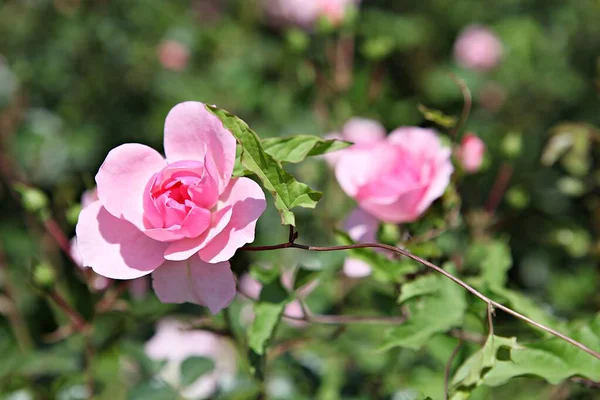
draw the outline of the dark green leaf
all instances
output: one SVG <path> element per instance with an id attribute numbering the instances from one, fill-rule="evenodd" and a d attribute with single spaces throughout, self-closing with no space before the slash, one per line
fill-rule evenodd
<path id="1" fill-rule="evenodd" d="M 263 356 L 268 343 L 273 335 L 283 312 L 285 305 L 289 298 L 289 294 L 279 281 L 275 280 L 262 288 L 259 299 L 254 305 L 254 309 L 255 317 L 248 331 L 248 344 L 251 350 L 255 352 L 258 356 Z"/>
<path id="2" fill-rule="evenodd" d="M 179 395 L 174 389 L 164 382 L 159 380 L 153 380 L 144 382 L 138 385 L 130 391 L 127 396 L 127 400 L 176 400 L 180 399 Z"/>
<path id="3" fill-rule="evenodd" d="M 504 242 L 500 240 L 493 240 L 482 243 L 476 243 L 470 246 L 467 252 L 465 264 L 468 266 L 475 267 L 481 271 L 483 279 L 491 285 L 500 286 L 504 286 L 507 281 L 507 271 L 512 267 L 512 257 L 510 247 Z"/>
<path id="4" fill-rule="evenodd" d="M 187 386 L 195 382 L 199 378 L 205 374 L 214 370 L 215 364 L 213 360 L 209 358 L 197 356 L 193 356 L 188 358 L 183 361 L 180 367 L 180 382 L 181 386 Z"/>
<path id="5" fill-rule="evenodd" d="M 241 157 L 242 166 L 256 175 L 261 181 L 266 189 L 273 195 L 276 207 L 280 213 L 282 224 L 289 225 L 295 225 L 295 216 L 291 210 L 296 207 L 314 208 L 323 194 L 313 190 L 306 185 L 297 181 L 293 176 L 284 170 L 280 163 L 276 160 L 263 149 L 260 138 L 248 126 L 245 122 L 224 110 L 210 106 L 206 108 L 219 118 L 225 127 L 231 131 L 242 148 Z"/>
<path id="6" fill-rule="evenodd" d="M 280 162 L 299 163 L 309 156 L 315 156 L 343 149 L 351 145 L 353 143 L 334 139 L 326 140 L 315 136 L 305 135 L 295 135 L 295 136 L 280 138 L 270 138 L 262 140 L 262 144 L 265 151 L 269 154 L 276 160 Z"/>
<path id="7" fill-rule="evenodd" d="M 258 281 L 263 285 L 269 284 L 280 277 L 280 270 L 277 268 L 265 268 L 260 265 L 254 264 L 250 266 L 250 270 L 249 272 L 252 277 Z"/>
<path id="8" fill-rule="evenodd" d="M 304 268 L 299 268 L 296 273 L 295 276 L 293 289 L 295 291 L 307 285 L 318 277 L 320 271 L 306 269 Z"/>

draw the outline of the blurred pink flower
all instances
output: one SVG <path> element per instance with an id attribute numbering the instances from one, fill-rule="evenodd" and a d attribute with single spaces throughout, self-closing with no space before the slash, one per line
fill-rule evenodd
<path id="1" fill-rule="evenodd" d="M 480 168 L 482 164 L 486 147 L 484 142 L 479 137 L 472 133 L 468 133 L 463 138 L 459 147 L 456 151 L 456 156 L 465 171 L 471 173 L 477 172 Z"/>
<path id="2" fill-rule="evenodd" d="M 236 141 L 232 133 L 223 127 L 221 121 L 198 102 L 185 102 L 174 107 L 166 117 L 164 145 L 168 161 L 154 149 L 140 144 L 125 144 L 111 150 L 96 176 L 99 200 L 82 209 L 77 226 L 77 246 L 84 264 L 93 268 L 96 273 L 112 279 L 134 279 L 152 273 L 154 290 L 161 301 L 168 303 L 190 302 L 207 306 L 213 314 L 227 306 L 235 296 L 235 281 L 228 261 L 239 247 L 254 240 L 256 222 L 266 207 L 265 195 L 259 185 L 247 178 L 232 178 L 236 149 Z"/>
<path id="3" fill-rule="evenodd" d="M 453 168 L 450 158 L 451 153 L 450 149 L 443 147 L 435 131 L 416 127 L 400 127 L 386 137 L 381 127 L 372 121 L 352 120 L 342 130 L 342 138 L 357 144 L 335 153 L 335 175 L 342 189 L 359 204 L 360 208 L 383 222 L 397 223 L 412 222 L 419 218 L 433 202 L 443 194 L 450 181 Z"/>
<path id="4" fill-rule="evenodd" d="M 166 69 L 178 72 L 182 71 L 187 67 L 190 55 L 188 47 L 176 40 L 165 40 L 159 44 L 157 51 L 160 63 Z"/>
<path id="5" fill-rule="evenodd" d="M 472 25 L 465 28 L 460 34 L 455 44 L 454 53 L 457 63 L 465 68 L 483 71 L 489 70 L 497 66 L 502 57 L 503 51 L 502 43 L 496 35 L 488 29 L 479 25 Z"/>
<path id="6" fill-rule="evenodd" d="M 339 25 L 343 20 L 345 15 L 349 8 L 358 6 L 359 0 L 266 0 L 266 8 L 269 15 L 276 23 L 285 24 L 293 24 L 307 29 L 312 27 L 319 18 L 325 18 L 334 25 Z"/>
<path id="7" fill-rule="evenodd" d="M 247 273 L 240 278 L 239 286 L 243 293 L 255 299 L 259 298 L 262 288 L 262 284 Z M 300 300 L 296 299 L 286 305 L 284 312 L 286 315 L 297 318 L 304 318 L 304 312 Z M 315 280 L 297 290 L 296 295 L 299 299 L 303 299 L 311 293 L 319 283 Z M 294 274 L 291 270 L 287 270 L 282 274 L 281 279 L 283 286 L 290 290 L 292 290 Z M 249 324 L 255 316 L 251 308 L 244 308 L 241 312 L 241 317 L 244 322 Z M 287 319 L 286 322 L 292 326 L 301 327 L 305 326 L 305 322 Z"/>
<path id="8" fill-rule="evenodd" d="M 184 324 L 176 320 L 168 319 L 159 321 L 155 335 L 145 344 L 145 353 L 154 360 L 167 360 L 159 374 L 164 381 L 178 390 L 184 397 L 192 399 L 206 399 L 211 397 L 219 387 L 226 387 L 232 384 L 237 370 L 237 358 L 235 348 L 229 339 L 207 331 L 197 330 L 185 330 Z M 207 357 L 213 361 L 215 365 L 214 370 L 202 376 L 188 386 L 182 386 L 180 382 L 180 373 L 181 365 L 188 357 Z"/>
<path id="9" fill-rule="evenodd" d="M 376 238 L 379 225 L 379 221 L 374 217 L 359 208 L 355 208 L 347 219 L 345 225 L 345 229 L 352 240 L 357 243 L 377 242 Z M 361 278 L 371 275 L 371 267 L 364 261 L 350 257 L 347 257 L 344 263 L 343 271 L 345 275 L 353 278 Z"/>

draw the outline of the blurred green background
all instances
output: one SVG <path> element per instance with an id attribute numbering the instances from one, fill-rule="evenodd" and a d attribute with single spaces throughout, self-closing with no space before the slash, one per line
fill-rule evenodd
<path id="1" fill-rule="evenodd" d="M 50 281 L 86 318 L 93 319 L 93 373 L 98 398 L 170 398 L 160 390 L 147 392 L 157 367 L 143 355 L 143 344 L 153 334 L 156 321 L 168 314 L 195 318 L 208 317 L 207 310 L 189 305 L 161 305 L 151 291 L 140 301 L 124 293 L 121 306 L 103 313 L 93 309 L 104 293 L 89 291 L 81 274 L 55 245 L 45 228 L 34 197 L 27 205 L 13 190 L 16 181 L 41 189 L 49 200 L 47 210 L 69 238 L 73 235 L 82 191 L 93 188 L 93 178 L 109 149 L 126 142 L 141 142 L 162 151 L 163 122 L 168 110 L 179 101 L 195 100 L 217 105 L 243 118 L 262 138 L 300 133 L 322 135 L 335 131 L 353 115 L 376 119 L 390 131 L 401 125 L 435 126 L 418 111 L 419 103 L 458 117 L 463 107 L 463 97 L 449 73 L 465 81 L 473 96 L 473 109 L 465 129 L 483 138 L 488 149 L 482 172 L 457 179 L 456 187 L 462 198 L 461 221 L 450 231 L 414 251 L 438 261 L 468 262 L 482 242 L 508 243 L 508 287 L 528 296 L 538 309 L 560 321 L 591 318 L 599 308 L 600 204 L 598 153 L 600 117 L 600 2 L 596 0 L 367 0 L 338 27 L 321 20 L 312 30 L 271 23 L 259 0 L 120 1 L 98 0 L 0 0 L 0 300 L 0 397 L 15 399 L 86 399 L 85 340 L 78 333 L 59 339 L 48 338 L 68 320 L 47 298 L 41 286 Z M 310 337 L 311 342 L 276 359 L 270 370 L 270 399 L 416 399 L 418 391 L 441 400 L 445 365 L 455 343 L 441 336 L 420 350 L 400 349 L 375 354 L 387 328 L 375 325 L 345 327 L 281 327 L 277 340 Z M 287 269 L 300 265 L 320 272 L 319 285 L 307 301 L 313 311 L 328 314 L 397 315 L 396 287 L 385 276 L 353 281 L 338 274 L 345 254 L 280 253 L 238 254 L 231 264 L 239 275 L 256 265 Z M 311 160 L 290 169 L 297 177 L 326 194 L 316 210 L 299 210 L 300 241 L 313 244 L 334 243 L 333 231 L 355 205 L 341 191 L 323 160 Z M 505 50 L 500 64 L 490 71 L 474 71 L 458 66 L 452 52 L 456 38 L 466 25 L 483 24 L 498 35 Z M 478 387 L 472 399 L 597 399 L 594 389 L 571 381 L 554 386 L 534 378 L 519 378 L 497 388 Z M 285 242 L 287 233 L 272 205 L 258 224 L 256 244 Z M 256 398 L 256 386 L 242 366 L 235 384 L 213 396 L 224 399 Z M 533 336 L 515 320 L 499 314 L 496 331 L 506 335 Z M 499 176 L 509 182 L 496 200 L 492 194 Z M 425 228 L 416 223 L 405 228 L 412 235 Z M 236 321 L 243 299 L 230 308 Z M 217 327 L 223 324 L 223 315 L 212 318 Z"/>

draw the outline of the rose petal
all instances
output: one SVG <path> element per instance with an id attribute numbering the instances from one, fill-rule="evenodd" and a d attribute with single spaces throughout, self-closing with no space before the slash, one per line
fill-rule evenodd
<path id="1" fill-rule="evenodd" d="M 228 260 L 233 256 L 236 250 L 246 244 L 254 241 L 256 222 L 266 208 L 266 203 L 265 196 L 259 185 L 250 179 L 242 177 L 232 180 L 226 190 L 221 194 L 219 202 L 223 206 L 232 205 L 232 214 L 230 222 L 224 230 L 199 251 L 200 256 L 205 262 L 215 263 Z"/>
<path id="2" fill-rule="evenodd" d="M 181 160 L 205 160 L 207 169 L 214 165 L 216 172 L 213 176 L 217 182 L 220 193 L 228 184 L 234 167 L 236 148 L 236 141 L 232 133 L 224 127 L 220 120 L 206 109 L 204 104 L 199 102 L 186 102 L 176 105 L 169 113 L 165 122 L 164 145 L 167 158 L 170 162 Z"/>
<path id="3" fill-rule="evenodd" d="M 367 211 L 382 221 L 393 223 L 403 223 L 415 221 L 427 207 L 421 209 L 420 206 L 428 188 L 418 188 L 407 192 L 399 196 L 395 202 L 389 203 L 380 203 L 370 199 L 360 202 L 360 207 Z"/>
<path id="4" fill-rule="evenodd" d="M 77 237 L 77 247 L 82 258 L 83 265 L 91 267 L 97 273 L 108 278 L 119 279 L 133 279 L 149 274 L 164 262 L 163 254 L 167 245 L 153 240 L 146 236 L 142 232 L 129 222 L 116 218 L 103 207 L 100 201 L 96 201 L 81 211 L 76 229 Z"/>
<path id="5" fill-rule="evenodd" d="M 166 261 L 160 268 L 153 272 L 153 287 L 159 299 L 164 303 L 174 303 L 178 304 L 188 302 L 207 306 L 212 313 L 216 314 L 223 308 L 229 305 L 236 293 L 235 280 L 229 262 L 211 264 L 203 262 L 199 257 L 195 256 L 187 260 L 178 262 Z"/>
<path id="6" fill-rule="evenodd" d="M 216 235 L 223 231 L 231 219 L 232 213 L 232 206 L 228 205 L 214 213 L 213 212 L 211 227 L 200 236 L 196 238 L 184 239 L 171 243 L 166 250 L 164 255 L 165 259 L 175 261 L 181 261 L 186 260 L 196 253 L 202 248 L 206 246 Z"/>
<path id="7" fill-rule="evenodd" d="M 356 144 L 369 144 L 377 142 L 385 138 L 386 132 L 385 128 L 380 123 L 376 121 L 364 118 L 351 118 L 344 126 L 342 130 L 343 138 Z"/>
<path id="8" fill-rule="evenodd" d="M 335 169 L 335 175 L 342 189 L 351 197 L 355 197 L 363 186 L 383 175 L 393 166 L 396 155 L 394 148 L 385 142 L 380 142 L 382 143 L 368 148 L 351 148 L 344 150 L 344 154 L 340 158 Z"/>
<path id="9" fill-rule="evenodd" d="M 131 143 L 122 145 L 110 151 L 95 178 L 96 179 L 98 196 L 102 204 L 110 214 L 118 218 L 123 218 L 137 226 L 138 228 L 143 229 L 143 218 L 144 210 L 143 206 L 145 189 L 152 176 L 166 165 L 164 158 L 152 148 L 144 145 Z"/>

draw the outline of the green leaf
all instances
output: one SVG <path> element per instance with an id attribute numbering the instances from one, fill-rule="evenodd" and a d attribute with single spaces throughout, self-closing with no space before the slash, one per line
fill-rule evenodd
<path id="1" fill-rule="evenodd" d="M 407 274 L 415 273 L 419 267 L 416 262 L 404 258 L 396 259 L 391 259 L 385 254 L 369 248 L 363 248 L 361 249 L 353 249 L 348 252 L 348 256 L 365 262 L 372 268 L 375 275 L 381 277 L 385 280 L 391 282 L 402 282 Z M 339 244 L 344 245 L 354 244 L 354 241 L 345 233 L 340 231 L 336 231 L 335 236 Z"/>
<path id="2" fill-rule="evenodd" d="M 482 348 L 468 358 L 459 368 L 456 372 L 452 380 L 452 384 L 455 390 L 459 392 L 469 392 L 482 383 L 486 374 L 492 368 L 496 365 L 498 357 L 497 356 L 500 349 L 505 348 L 512 349 L 517 347 L 517 342 L 515 337 L 507 338 L 496 336 L 489 336 L 486 342 Z M 455 394 L 452 398 L 461 398 L 462 394 Z"/>
<path id="3" fill-rule="evenodd" d="M 279 281 L 275 280 L 262 288 L 258 302 L 255 303 L 254 308 L 255 317 L 248 331 L 248 345 L 257 355 L 261 356 L 265 354 L 265 350 L 274 332 L 283 312 L 285 305 L 289 299 L 289 294 Z"/>
<path id="4" fill-rule="evenodd" d="M 273 195 L 276 207 L 280 213 L 282 224 L 287 225 L 295 225 L 295 216 L 291 210 L 296 207 L 314 208 L 323 194 L 313 190 L 305 184 L 299 182 L 290 174 L 284 170 L 280 163 L 276 160 L 263 149 L 260 139 L 254 131 L 250 129 L 245 122 L 224 110 L 206 105 L 207 109 L 220 119 L 225 127 L 232 132 L 242 149 L 240 158 L 242 166 L 253 173 L 259 178 L 266 189 Z"/>
<path id="5" fill-rule="evenodd" d="M 429 108 L 419 103 L 418 109 L 422 114 L 425 119 L 445 128 L 452 128 L 457 125 L 458 119 L 455 117 L 447 115 L 441 111 L 434 109 Z"/>
<path id="6" fill-rule="evenodd" d="M 177 391 L 164 382 L 159 380 L 151 380 L 140 384 L 128 392 L 127 398 L 129 400 L 179 400 L 180 397 Z"/>
<path id="7" fill-rule="evenodd" d="M 564 324 L 562 324 L 539 307 L 534 301 L 520 293 L 507 288 L 500 287 L 496 285 L 491 285 L 489 288 L 492 293 L 502 298 L 505 302 L 504 304 L 532 319 L 547 326 L 557 329 L 564 328 Z M 536 332 L 541 332 L 539 329 L 532 327 Z M 531 327 L 528 323 L 527 326 Z"/>
<path id="8" fill-rule="evenodd" d="M 439 290 L 439 280 L 437 276 L 431 274 L 418 279 L 408 284 L 403 285 L 401 289 L 401 294 L 398 300 L 399 304 L 403 303 L 413 298 L 437 293 Z"/>
<path id="9" fill-rule="evenodd" d="M 512 267 L 512 259 L 511 250 L 506 242 L 499 240 L 494 240 L 486 242 L 472 244 L 467 251 L 465 264 L 469 267 L 474 267 L 481 270 L 484 281 L 491 285 L 502 286 L 506 285 L 507 279 L 507 271 Z"/>
<path id="10" fill-rule="evenodd" d="M 315 136 L 305 135 L 296 135 L 294 136 L 279 138 L 270 138 L 262 140 L 262 144 L 265 151 L 269 154 L 276 160 L 282 163 L 299 163 L 309 156 L 314 156 L 321 155 L 326 153 L 340 150 L 350 146 L 353 143 L 334 139 L 326 140 Z"/>
<path id="11" fill-rule="evenodd" d="M 448 279 L 440 275 L 429 275 L 418 278 L 411 282 L 404 284 L 403 290 L 410 294 L 405 296 L 406 304 L 409 308 L 410 318 L 403 324 L 389 331 L 386 336 L 380 350 L 387 350 L 398 346 L 418 350 L 430 340 L 436 333 L 444 332 L 462 324 L 467 305 L 465 290 Z"/>
<path id="12" fill-rule="evenodd" d="M 491 386 L 496 386 L 504 384 L 510 379 L 517 376 L 532 375 L 542 378 L 552 384 L 557 384 L 573 376 L 579 376 L 596 382 L 600 381 L 600 360 L 559 338 L 553 338 L 548 340 L 525 344 L 511 351 L 511 361 L 499 361 L 496 365 L 485 377 L 484 384 Z M 589 325 L 575 324 L 569 330 L 565 331 L 569 336 L 593 349 L 600 349 L 600 316 L 597 316 Z"/>
<path id="13" fill-rule="evenodd" d="M 295 291 L 307 285 L 316 279 L 320 275 L 320 271 L 316 270 L 312 270 L 300 267 L 297 271 L 295 275 L 293 289 Z"/>
<path id="14" fill-rule="evenodd" d="M 504 384 L 514 377 L 523 376 L 535 376 L 543 379 L 552 384 L 558 384 L 574 376 L 578 376 L 595 381 L 600 381 L 600 360 L 561 339 L 557 338 L 524 344 L 518 344 L 515 338 L 506 338 L 495 336 L 489 338 L 485 345 L 470 357 L 459 367 L 452 380 L 454 393 L 451 398 L 455 400 L 468 398 L 469 393 L 479 385 L 496 386 Z M 600 315 L 588 325 L 575 325 L 565 332 L 574 339 L 594 349 L 600 348 Z M 502 348 L 508 349 L 509 357 L 500 357 Z"/>
<path id="15" fill-rule="evenodd" d="M 180 367 L 180 382 L 181 386 L 187 386 L 192 384 L 199 378 L 209 372 L 213 371 L 215 367 L 215 364 L 213 360 L 209 358 L 197 356 L 193 356 L 188 358 L 183 361 Z"/>
<path id="16" fill-rule="evenodd" d="M 278 268 L 272 267 L 274 268 L 266 268 L 260 265 L 256 264 L 251 264 L 249 272 L 250 276 L 255 279 L 263 285 L 267 285 L 280 277 L 281 272 Z"/>

